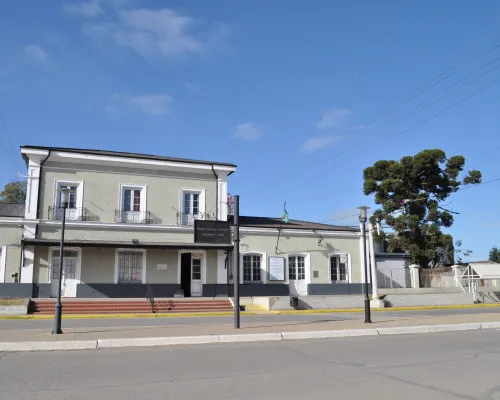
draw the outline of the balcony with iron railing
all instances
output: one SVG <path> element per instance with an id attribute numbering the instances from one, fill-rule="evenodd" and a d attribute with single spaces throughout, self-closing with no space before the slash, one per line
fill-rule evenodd
<path id="1" fill-rule="evenodd" d="M 196 220 L 217 220 L 217 218 L 215 214 L 207 213 L 202 213 L 200 212 L 195 214 L 191 213 L 176 212 L 177 220 L 177 225 L 192 226 Z"/>
<path id="2" fill-rule="evenodd" d="M 162 223 L 161 219 L 149 211 L 126 211 L 118 209 L 119 210 L 115 210 L 115 222 L 121 223 L 140 224 L 160 224 Z"/>
<path id="3" fill-rule="evenodd" d="M 98 215 L 83 207 L 81 208 L 67 208 L 65 212 L 66 217 L 64 218 L 68 221 L 99 221 L 99 217 Z M 48 209 L 48 220 L 62 220 L 64 213 L 64 209 L 59 207 L 51 206 Z"/>

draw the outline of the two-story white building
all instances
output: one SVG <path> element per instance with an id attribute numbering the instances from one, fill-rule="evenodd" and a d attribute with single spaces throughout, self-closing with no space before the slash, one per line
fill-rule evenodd
<path id="1" fill-rule="evenodd" d="M 58 285 L 59 246 L 63 213 L 60 207 L 61 187 L 71 187 L 71 193 L 66 218 L 63 283 L 63 296 L 89 298 L 103 297 L 130 298 L 144 298 L 149 290 L 153 290 L 155 297 L 171 297 L 175 295 L 215 297 L 232 295 L 232 244 L 198 243 L 194 241 L 194 221 L 198 219 L 228 220 L 228 177 L 237 170 L 234 164 L 109 151 L 31 146 L 23 146 L 20 151 L 28 167 L 27 195 L 24 213 L 0 217 L 0 297 L 55 297 Z M 363 256 L 359 229 L 291 220 L 285 224 L 279 219 L 241 216 L 240 236 L 241 296 L 272 296 L 361 293 L 363 278 Z M 271 275 L 271 263 L 282 260 L 285 272 L 281 278 Z"/>

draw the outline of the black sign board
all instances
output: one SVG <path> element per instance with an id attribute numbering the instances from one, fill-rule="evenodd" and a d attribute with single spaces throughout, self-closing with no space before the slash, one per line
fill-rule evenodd
<path id="1" fill-rule="evenodd" d="M 230 222 L 226 221 L 195 220 L 194 231 L 194 243 L 230 244 L 231 244 L 231 237 Z"/>

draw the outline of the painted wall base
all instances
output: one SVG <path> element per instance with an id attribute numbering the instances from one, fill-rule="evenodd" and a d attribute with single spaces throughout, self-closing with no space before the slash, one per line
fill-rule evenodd
<path id="1" fill-rule="evenodd" d="M 175 292 L 181 289 L 181 284 L 102 284 L 98 283 L 94 284 L 77 284 L 77 298 L 148 298 L 148 286 L 151 286 L 155 298 L 174 297 Z"/>

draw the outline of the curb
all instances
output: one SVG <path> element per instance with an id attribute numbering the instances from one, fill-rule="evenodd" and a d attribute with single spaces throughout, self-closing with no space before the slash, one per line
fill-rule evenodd
<path id="1" fill-rule="evenodd" d="M 0 352 L 43 351 L 105 349 L 135 347 L 150 347 L 204 344 L 249 342 L 276 341 L 306 339 L 317 339 L 351 337 L 414 334 L 495 329 L 500 329 L 500 322 L 486 322 L 484 323 L 472 323 L 441 325 L 413 326 L 386 328 L 376 328 L 345 330 L 317 331 L 304 331 L 273 333 L 239 334 L 210 335 L 196 336 L 172 337 L 136 338 L 103 339 L 84 341 L 25 342 L 8 342 L 0 343 Z"/>
<path id="2" fill-rule="evenodd" d="M 128 319 L 151 318 L 200 317 L 225 316 L 233 316 L 235 312 L 196 312 L 192 313 L 153 313 L 129 314 L 89 314 L 79 315 L 73 314 L 63 315 L 63 319 Z M 353 308 L 351 309 L 327 309 L 264 311 L 249 311 L 241 312 L 240 315 L 252 316 L 261 315 L 286 315 L 319 314 L 350 313 L 364 312 L 364 308 Z M 406 307 L 376 308 L 371 309 L 372 312 L 386 312 L 409 311 L 437 310 L 444 309 L 475 309 L 500 307 L 500 303 L 496 304 L 454 305 L 432 306 Z M 54 319 L 53 315 L 0 315 L 0 320 L 45 320 Z"/>

